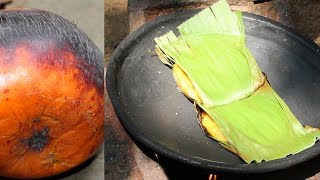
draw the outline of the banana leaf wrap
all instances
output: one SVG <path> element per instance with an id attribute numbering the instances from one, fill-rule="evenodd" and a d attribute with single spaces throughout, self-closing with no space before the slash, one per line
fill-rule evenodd
<path id="1" fill-rule="evenodd" d="M 245 43 L 244 25 L 241 12 L 232 12 L 225 0 L 220 0 L 183 23 L 178 27 L 179 37 L 171 31 L 160 37 L 156 38 L 156 50 L 161 61 L 174 69 L 180 69 L 174 71 L 175 80 L 184 94 L 196 104 L 200 109 L 210 116 L 206 121 L 200 120 L 200 124 L 208 136 L 216 140 L 222 145 L 243 159 L 246 163 L 272 160 L 282 158 L 299 152 L 314 145 L 320 134 L 319 129 L 306 126 L 302 126 L 286 104 L 271 87 L 266 77 L 261 71 Z M 182 86 L 189 83 L 191 85 L 183 90 Z M 185 77 L 186 81 L 178 76 Z"/>

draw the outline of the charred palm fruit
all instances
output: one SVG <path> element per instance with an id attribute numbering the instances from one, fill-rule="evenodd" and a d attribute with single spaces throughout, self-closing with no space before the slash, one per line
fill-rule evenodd
<path id="1" fill-rule="evenodd" d="M 103 139 L 104 116 L 103 109 L 104 98 L 103 93 L 103 57 L 98 49 L 76 25 L 59 16 L 45 11 L 35 10 L 5 10 L 0 12 L 0 176 L 16 178 L 31 179 L 52 176 L 66 171 L 81 164 L 93 155 L 101 144 Z"/>

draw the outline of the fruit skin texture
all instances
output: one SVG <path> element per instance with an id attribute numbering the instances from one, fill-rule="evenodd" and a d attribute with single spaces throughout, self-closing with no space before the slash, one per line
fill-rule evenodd
<path id="1" fill-rule="evenodd" d="M 48 177 L 64 172 L 84 162 L 92 156 L 103 141 L 104 113 L 103 106 L 104 102 L 103 85 L 103 56 L 98 49 L 76 25 L 55 14 L 39 10 L 29 9 L 27 10 L 10 10 L 0 11 L 0 176 L 29 179 Z"/>

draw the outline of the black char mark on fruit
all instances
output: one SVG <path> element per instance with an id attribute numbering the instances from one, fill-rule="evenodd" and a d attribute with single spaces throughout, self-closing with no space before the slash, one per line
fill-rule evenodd
<path id="1" fill-rule="evenodd" d="M 48 131 L 49 133 L 49 128 L 47 127 L 43 128 L 45 129 L 39 130 L 35 130 L 30 138 L 21 141 L 25 144 L 29 146 L 28 147 L 32 149 L 32 150 L 39 151 L 43 150 L 45 146 L 48 142 L 49 138 Z"/>

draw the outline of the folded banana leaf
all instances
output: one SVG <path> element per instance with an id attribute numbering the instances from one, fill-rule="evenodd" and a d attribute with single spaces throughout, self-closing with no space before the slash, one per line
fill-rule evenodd
<path id="1" fill-rule="evenodd" d="M 176 35 L 171 31 L 160 37 L 156 38 L 156 51 L 161 61 L 172 68 L 174 77 L 181 91 L 194 102 L 197 108 L 200 125 L 206 134 L 217 141 L 224 147 L 242 158 L 246 163 L 272 160 L 282 158 L 299 152 L 314 145 L 320 134 L 320 129 L 301 125 L 285 103 L 272 88 L 267 80 L 266 75 L 262 73 L 245 43 L 244 25 L 241 12 L 232 12 L 225 0 L 220 0 L 183 23 L 178 28 L 180 35 Z"/>

